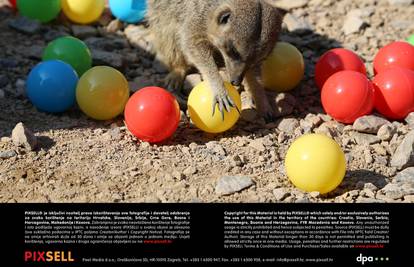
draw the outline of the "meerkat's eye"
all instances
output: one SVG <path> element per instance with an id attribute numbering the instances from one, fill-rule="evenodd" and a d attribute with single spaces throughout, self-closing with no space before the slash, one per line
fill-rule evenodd
<path id="1" fill-rule="evenodd" d="M 228 23 L 230 19 L 231 15 L 231 11 L 227 10 L 226 10 L 222 12 L 221 12 L 218 17 L 218 24 L 220 25 L 224 25 Z"/>

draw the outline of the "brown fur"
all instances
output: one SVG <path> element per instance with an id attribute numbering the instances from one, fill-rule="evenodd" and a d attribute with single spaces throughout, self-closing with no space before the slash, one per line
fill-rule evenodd
<path id="1" fill-rule="evenodd" d="M 166 80 L 167 86 L 170 90 L 177 92 L 181 89 L 186 75 L 192 67 L 196 67 L 210 86 L 215 97 L 214 105 L 219 104 L 220 111 L 225 107 L 228 111 L 233 104 L 224 87 L 224 83 L 219 73 L 219 67 L 215 55 L 219 55 L 224 62 L 230 80 L 234 85 L 238 85 L 242 82 L 254 98 L 257 108 L 267 117 L 272 117 L 272 110 L 265 96 L 264 90 L 259 79 L 261 62 L 268 56 L 275 45 L 281 28 L 282 13 L 267 0 L 148 0 L 148 20 L 154 39 L 154 46 L 159 58 L 171 71 Z"/>

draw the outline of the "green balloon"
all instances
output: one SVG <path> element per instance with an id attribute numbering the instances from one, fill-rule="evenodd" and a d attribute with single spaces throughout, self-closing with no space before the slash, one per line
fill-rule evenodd
<path id="1" fill-rule="evenodd" d="M 414 46 L 414 34 L 410 36 L 407 40 L 408 42 Z"/>
<path id="2" fill-rule="evenodd" d="M 50 60 L 61 60 L 71 65 L 76 71 L 80 77 L 88 70 L 92 67 L 92 59 L 90 51 L 87 46 L 84 42 L 76 38 L 69 36 L 65 37 L 61 37 L 49 43 L 43 53 L 42 57 L 43 61 Z"/>
<path id="3" fill-rule="evenodd" d="M 20 13 L 22 15 L 29 18 L 40 21 L 40 22 L 45 23 L 49 22 L 54 19 L 59 15 L 61 8 L 61 1 L 59 0 L 17 0 L 17 6 Z"/>

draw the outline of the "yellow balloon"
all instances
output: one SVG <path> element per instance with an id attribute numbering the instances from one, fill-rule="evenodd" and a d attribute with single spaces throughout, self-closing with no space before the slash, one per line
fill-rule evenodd
<path id="1" fill-rule="evenodd" d="M 105 66 L 97 66 L 87 71 L 80 79 L 76 91 L 76 96 L 78 104 L 82 111 L 91 118 L 98 120 L 108 120 L 114 118 L 122 113 L 129 98 L 129 88 L 128 83 L 124 75 L 117 70 L 113 68 Z"/>
<path id="2" fill-rule="evenodd" d="M 301 137 L 292 144 L 287 153 L 285 161 L 285 166 L 288 177 L 293 184 L 300 189 L 308 192 L 317 191 L 322 194 L 327 193 L 335 189 L 342 181 L 345 175 L 346 169 L 346 161 L 345 156 L 339 145 L 332 139 L 324 135 L 318 134 L 309 134 Z"/>
<path id="3" fill-rule="evenodd" d="M 305 69 L 303 56 L 299 50 L 291 44 L 284 42 L 278 42 L 276 46 L 268 58 L 263 62 L 262 69 L 262 77 L 265 88 L 279 92 L 283 92 L 291 90 L 299 84 L 303 78 Z"/>
<path id="4" fill-rule="evenodd" d="M 65 15 L 72 21 L 76 23 L 83 24 L 88 24 L 93 22 L 99 19 L 103 12 L 105 7 L 105 0 L 62 0 L 62 9 Z"/>
<path id="5" fill-rule="evenodd" d="M 209 133 L 221 133 L 226 131 L 233 127 L 239 119 L 240 115 L 236 109 L 232 108 L 230 112 L 224 111 L 224 121 L 222 120 L 222 116 L 217 104 L 214 116 L 212 116 L 212 108 L 213 96 L 207 82 L 202 82 L 195 87 L 191 92 L 188 99 L 188 108 L 191 119 L 198 128 Z M 241 110 L 241 98 L 235 87 L 226 82 L 225 86 L 229 94 L 235 103 L 239 110 Z"/>

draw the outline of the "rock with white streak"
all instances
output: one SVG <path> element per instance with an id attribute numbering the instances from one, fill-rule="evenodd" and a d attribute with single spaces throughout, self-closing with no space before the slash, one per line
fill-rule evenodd
<path id="1" fill-rule="evenodd" d="M 364 116 L 359 118 L 355 121 L 353 125 L 353 129 L 359 132 L 367 133 L 372 134 L 377 134 L 378 130 L 384 125 L 389 123 L 389 121 L 383 118 L 373 115 L 367 115 L 369 116 Z"/>
<path id="2" fill-rule="evenodd" d="M 403 169 L 407 167 L 414 166 L 414 130 L 407 134 L 401 143 L 397 148 L 391 160 L 391 166 L 398 168 L 399 170 Z"/>
<path id="3" fill-rule="evenodd" d="M 27 128 L 25 126 L 22 122 L 19 122 L 15 127 L 12 132 L 12 139 L 14 144 L 19 147 L 23 147 L 28 150 L 35 150 L 38 144 L 36 136 Z"/>
<path id="4" fill-rule="evenodd" d="M 215 188 L 215 192 L 219 195 L 229 195 L 238 192 L 251 186 L 255 183 L 253 181 L 250 177 L 244 176 L 222 176 L 218 181 Z"/>

